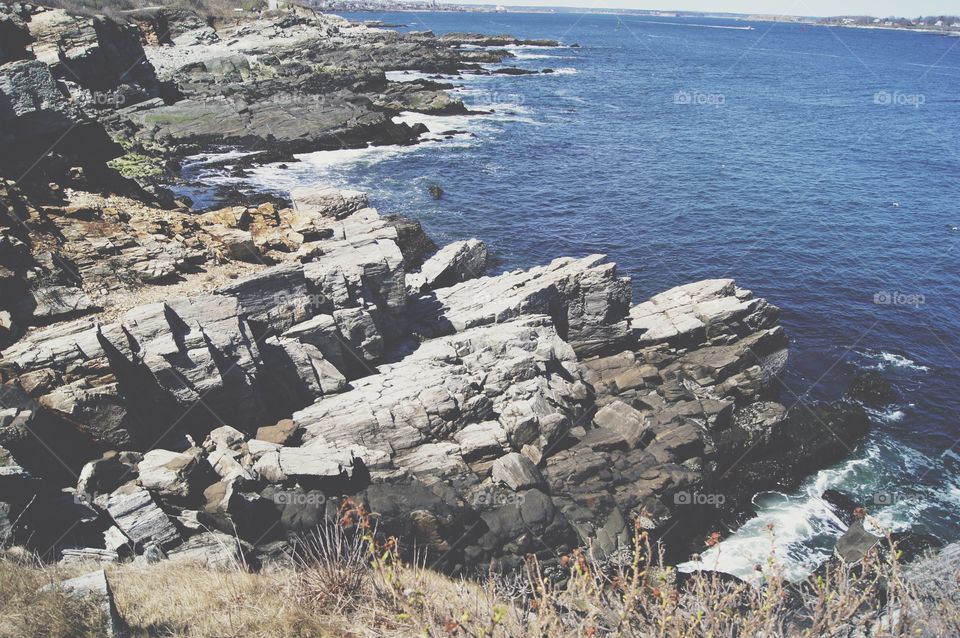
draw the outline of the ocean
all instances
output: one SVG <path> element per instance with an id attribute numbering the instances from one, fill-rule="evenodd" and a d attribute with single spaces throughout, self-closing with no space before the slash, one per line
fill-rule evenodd
<path id="1" fill-rule="evenodd" d="M 346 17 L 409 25 L 403 30 L 465 31 L 557 40 L 580 48 L 510 47 L 518 57 L 507 64 L 530 69 L 555 69 L 551 75 L 451 77 L 465 103 L 490 115 L 438 117 L 404 114 L 404 121 L 427 123 L 433 141 L 417 146 L 323 152 L 307 155 L 284 170 L 269 166 L 253 170 L 246 186 L 285 193 L 299 184 L 325 183 L 367 191 L 378 210 L 418 218 L 438 243 L 474 237 L 487 241 L 500 271 L 537 265 L 563 255 L 609 254 L 633 280 L 635 302 L 668 288 L 701 279 L 728 277 L 781 307 L 792 350 L 782 401 L 787 405 L 839 398 L 858 370 L 880 370 L 895 386 L 899 398 L 889 409 L 872 411 L 873 431 L 843 462 L 809 477 L 797 492 L 757 494 L 756 516 L 703 555 L 704 564 L 744 576 L 774 551 L 790 575 L 803 576 L 829 555 L 843 527 L 819 496 L 825 488 L 836 488 L 867 504 L 871 514 L 890 529 L 913 529 L 950 541 L 960 540 L 960 431 L 957 389 L 960 385 L 960 248 L 960 39 L 939 35 L 699 18 L 665 18 L 567 13 L 366 13 Z M 220 180 L 195 163 L 185 168 L 189 176 Z M 389 78 L 402 81 L 423 76 L 395 71 Z M 444 188 L 438 201 L 427 190 L 434 183 Z"/>

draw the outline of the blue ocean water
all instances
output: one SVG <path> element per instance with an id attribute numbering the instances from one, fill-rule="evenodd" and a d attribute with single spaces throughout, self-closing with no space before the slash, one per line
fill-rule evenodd
<path id="1" fill-rule="evenodd" d="M 841 489 L 869 504 L 871 513 L 890 527 L 918 529 L 951 541 L 960 538 L 960 399 L 960 275 L 956 263 L 960 248 L 960 39 L 940 35 L 725 20 L 577 14 L 388 13 L 346 16 L 406 24 L 410 30 L 467 31 L 556 39 L 580 48 L 515 48 L 514 67 L 557 70 L 551 75 L 461 77 L 456 92 L 473 108 L 495 111 L 489 116 L 437 118 L 410 115 L 437 133 L 453 129 L 467 132 L 416 147 L 317 153 L 283 171 L 269 167 L 254 172 L 255 186 L 284 190 L 301 183 L 325 182 L 368 191 L 377 208 L 418 218 L 439 242 L 474 237 L 487 241 L 502 270 L 537 265 L 562 255 L 609 254 L 633 280 L 635 301 L 697 279 L 731 277 L 782 308 L 792 347 L 784 404 L 838 397 L 858 369 L 879 368 L 897 386 L 898 405 L 874 415 L 874 431 L 842 464 L 814 476 L 796 493 L 757 495 L 758 515 L 707 557 L 734 573 L 744 573 L 770 551 L 768 522 L 774 525 L 776 551 L 792 569 L 803 571 L 828 554 L 842 527 L 817 497 L 827 486 Z M 435 201 L 426 189 L 435 182 L 444 188 L 444 198 Z"/>

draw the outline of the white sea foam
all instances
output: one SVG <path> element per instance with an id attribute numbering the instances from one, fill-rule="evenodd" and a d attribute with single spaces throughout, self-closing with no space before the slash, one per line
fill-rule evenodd
<path id="1" fill-rule="evenodd" d="M 860 353 L 864 358 L 876 362 L 868 368 L 879 370 L 883 370 L 889 368 L 907 369 L 920 372 L 925 372 L 929 371 L 929 367 L 921 364 L 903 355 L 884 351 L 866 350 Z"/>
<path id="2" fill-rule="evenodd" d="M 465 77 L 457 75 L 450 75 L 431 73 L 426 73 L 418 71 L 388 71 L 385 73 L 387 80 L 395 82 L 412 82 L 418 80 L 455 81 L 463 81 Z"/>
<path id="3" fill-rule="evenodd" d="M 191 166 L 199 166 L 223 160 L 232 159 L 236 159 L 256 154 L 256 151 L 251 151 L 229 150 L 230 151 L 201 153 L 184 158 L 184 165 Z"/>
<path id="4" fill-rule="evenodd" d="M 795 581 L 803 579 L 833 552 L 829 544 L 813 540 L 839 537 L 846 527 L 820 495 L 826 490 L 838 487 L 875 462 L 879 455 L 876 449 L 868 450 L 864 456 L 846 461 L 836 467 L 823 470 L 807 480 L 798 494 L 787 495 L 774 492 L 760 493 L 753 498 L 758 514 L 721 543 L 702 553 L 699 561 L 690 561 L 677 566 L 681 572 L 691 572 L 705 569 L 725 572 L 756 584 L 765 578 L 765 570 L 769 570 L 768 560 L 772 555 L 786 578 Z"/>
<path id="5" fill-rule="evenodd" d="M 874 418 L 885 423 L 893 423 L 902 421 L 905 418 L 906 414 L 903 410 L 896 408 L 889 408 L 884 410 L 880 409 L 872 408 L 868 406 L 864 406 L 865 411 Z"/>

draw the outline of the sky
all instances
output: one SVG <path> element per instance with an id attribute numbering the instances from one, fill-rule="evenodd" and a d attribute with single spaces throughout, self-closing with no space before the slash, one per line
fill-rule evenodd
<path id="1" fill-rule="evenodd" d="M 960 15 L 960 3 L 956 0 L 912 0 L 908 2 L 901 0 L 656 0 L 652 1 L 640 0 L 462 0 L 467 3 L 480 4 L 495 4 L 533 6 L 558 6 L 676 10 L 817 16 L 857 15 L 917 17 L 923 15 Z"/>

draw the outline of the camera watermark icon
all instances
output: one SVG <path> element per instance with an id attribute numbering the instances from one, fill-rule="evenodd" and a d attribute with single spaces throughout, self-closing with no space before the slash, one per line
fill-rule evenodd
<path id="1" fill-rule="evenodd" d="M 327 501 L 326 496 L 320 492 L 277 491 L 273 496 L 274 504 L 281 505 L 312 506 L 318 506 L 325 505 Z"/>
<path id="2" fill-rule="evenodd" d="M 673 103 L 677 105 L 710 106 L 718 108 L 726 104 L 726 95 L 719 93 L 706 93 L 696 90 L 692 91 L 680 90 L 673 95 Z"/>
<path id="3" fill-rule="evenodd" d="M 871 502 L 876 506 L 888 506 L 895 505 L 899 503 L 918 503 L 923 501 L 923 495 L 917 492 L 907 491 L 903 492 L 877 492 L 872 495 Z"/>
<path id="4" fill-rule="evenodd" d="M 709 506 L 717 508 L 721 507 L 726 501 L 726 495 L 717 493 L 703 493 L 695 492 L 681 491 L 674 494 L 674 504 L 680 506 Z"/>
<path id="5" fill-rule="evenodd" d="M 911 294 L 895 291 L 891 292 L 885 291 L 881 291 L 874 294 L 874 304 L 878 305 L 897 306 L 910 306 L 917 307 L 925 304 L 925 296 L 921 294 Z"/>
<path id="6" fill-rule="evenodd" d="M 90 506 L 93 504 L 94 500 L 91 494 L 85 493 L 86 492 L 74 491 L 73 494 L 73 500 L 76 505 Z"/>
<path id="7" fill-rule="evenodd" d="M 523 494 L 511 493 L 501 493 L 481 492 L 474 495 L 472 502 L 474 507 L 499 507 L 511 505 L 521 506 L 525 501 L 525 497 Z"/>
<path id="8" fill-rule="evenodd" d="M 893 92 L 882 90 L 874 94 L 874 104 L 884 106 L 907 106 L 915 108 L 919 108 L 926 103 L 926 98 L 924 94 L 917 93 L 913 94 L 894 91 Z"/>

